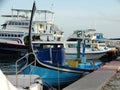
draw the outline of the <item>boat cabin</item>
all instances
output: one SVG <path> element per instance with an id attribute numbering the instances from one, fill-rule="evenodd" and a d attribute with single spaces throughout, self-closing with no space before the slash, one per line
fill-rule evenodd
<path id="1" fill-rule="evenodd" d="M 52 41 L 48 42 L 34 41 L 31 43 L 33 44 L 33 48 L 38 59 L 39 60 L 43 62 L 52 63 L 50 64 L 59 65 L 57 64 L 62 65 L 66 64 L 65 63 L 65 55 L 64 42 L 59 42 L 61 41 L 57 42 L 53 41 L 52 43 Z"/>
<path id="2" fill-rule="evenodd" d="M 58 27 L 54 24 L 54 12 L 47 10 L 37 10 L 35 14 L 35 18 L 33 19 L 32 28 L 32 33 L 35 33 L 40 34 L 42 39 L 48 41 L 54 40 L 58 41 L 62 41 L 63 39 L 63 31 L 60 31 Z M 1 25 L 2 27 L 1 31 L 8 31 L 19 32 L 23 32 L 28 33 L 29 27 L 30 18 L 29 13 L 31 13 L 31 10 L 14 9 L 13 9 L 12 8 L 12 12 L 15 11 L 17 12 L 17 16 L 16 13 L 14 16 L 13 14 L 15 13 L 12 13 L 12 15 L 2 15 L 2 17 L 4 17 L 11 18 L 5 22 L 5 23 Z M 21 14 L 23 15 L 20 15 Z"/>

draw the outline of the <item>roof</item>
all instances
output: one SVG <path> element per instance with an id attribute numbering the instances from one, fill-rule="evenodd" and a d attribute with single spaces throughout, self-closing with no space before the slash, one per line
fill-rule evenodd
<path id="1" fill-rule="evenodd" d="M 24 15 L 0 15 L 3 17 L 19 17 L 26 18 Z"/>
<path id="2" fill-rule="evenodd" d="M 12 11 L 20 12 L 31 13 L 32 10 L 20 9 L 12 9 Z M 36 13 L 40 14 L 41 13 L 49 13 L 53 14 L 55 13 L 49 10 L 36 10 Z"/>
<path id="3" fill-rule="evenodd" d="M 120 38 L 111 38 L 108 40 L 120 40 Z"/>
<path id="4" fill-rule="evenodd" d="M 43 44 L 51 45 L 56 44 L 64 44 L 66 42 L 60 41 L 32 41 L 32 43 L 36 43 Z"/>

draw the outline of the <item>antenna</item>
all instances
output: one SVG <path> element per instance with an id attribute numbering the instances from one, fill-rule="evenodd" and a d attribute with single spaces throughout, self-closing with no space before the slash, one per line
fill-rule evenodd
<path id="1" fill-rule="evenodd" d="M 52 22 L 55 23 L 55 14 L 53 12 L 52 17 Z M 53 9 L 54 3 L 52 2 L 50 10 L 53 11 Z"/>
<path id="2" fill-rule="evenodd" d="M 51 12 L 53 9 L 54 4 L 52 2 L 51 7 Z"/>
<path id="3" fill-rule="evenodd" d="M 12 15 L 12 20 L 13 18 L 13 0 L 11 0 L 12 8 L 11 7 Z"/>

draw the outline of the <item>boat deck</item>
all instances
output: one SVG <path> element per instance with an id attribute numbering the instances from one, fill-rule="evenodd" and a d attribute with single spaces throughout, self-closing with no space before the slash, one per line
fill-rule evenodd
<path id="1" fill-rule="evenodd" d="M 89 74 L 75 82 L 67 87 L 62 90 L 99 90 L 101 87 L 102 86 L 115 74 L 118 69 L 120 69 L 120 57 L 117 58 L 117 59 L 110 62 L 106 64 L 99 69 Z"/>

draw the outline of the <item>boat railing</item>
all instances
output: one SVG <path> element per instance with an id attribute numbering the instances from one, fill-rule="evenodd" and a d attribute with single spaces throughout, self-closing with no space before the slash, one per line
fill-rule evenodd
<path id="1" fill-rule="evenodd" d="M 34 53 L 32 52 L 30 53 L 28 53 L 16 61 L 15 65 L 16 65 L 16 87 L 18 85 L 18 74 L 21 73 L 23 70 L 25 70 L 26 68 L 33 64 L 36 65 L 36 59 L 35 58 L 37 58 L 35 57 L 33 61 L 29 63 L 29 59 L 28 58 L 29 58 L 29 55 L 34 55 Z M 23 59 L 27 61 L 25 63 L 24 66 L 22 66 L 23 67 L 18 70 L 18 63 L 21 62 Z M 29 73 L 31 78 L 31 72 Z M 30 84 L 31 84 L 31 81 L 30 81 Z M 31 70 L 32 71 L 33 69 Z M 25 59 L 24 58 L 25 58 Z M 31 79 L 30 80 L 31 80 Z"/>
<path id="2" fill-rule="evenodd" d="M 22 71 L 28 67 L 33 64 L 36 66 L 36 59 L 37 61 L 36 57 L 37 59 L 36 54 L 35 56 L 33 52 L 30 53 L 28 53 L 16 61 L 16 86 L 18 86 L 18 74 L 22 72 Z M 18 71 L 18 68 L 17 67 L 19 62 L 23 60 L 25 58 L 26 58 L 26 62 L 24 66 Z M 51 90 L 57 90 L 55 88 L 43 81 L 43 84 L 48 88 Z M 34 59 L 30 64 L 28 60 L 30 59 L 28 59 L 29 55 L 34 55 L 35 58 Z M 29 84 L 31 85 L 32 84 L 31 81 L 32 80 L 31 77 L 32 73 L 31 73 L 34 68 L 30 70 L 32 71 L 29 72 L 30 76 L 30 80 Z"/>

